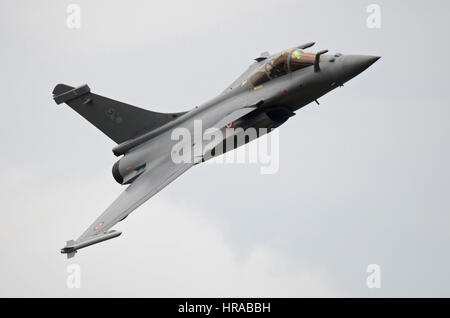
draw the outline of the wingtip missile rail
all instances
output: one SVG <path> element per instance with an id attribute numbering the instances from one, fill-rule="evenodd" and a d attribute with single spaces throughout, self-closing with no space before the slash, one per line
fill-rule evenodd
<path id="1" fill-rule="evenodd" d="M 102 234 L 95 235 L 95 236 L 89 239 L 81 241 L 74 241 L 72 240 L 67 242 L 67 245 L 63 248 L 61 249 L 61 253 L 66 254 L 67 254 L 68 258 L 70 258 L 74 256 L 77 251 L 78 250 L 85 247 L 105 241 L 119 236 L 123 233 L 118 231 L 112 230 L 113 231 L 106 232 Z"/>

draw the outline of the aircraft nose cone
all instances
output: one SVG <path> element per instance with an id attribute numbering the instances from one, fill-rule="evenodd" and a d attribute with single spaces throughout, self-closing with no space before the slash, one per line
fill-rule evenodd
<path id="1" fill-rule="evenodd" d="M 344 57 L 343 66 L 343 70 L 346 75 L 350 78 L 352 78 L 365 70 L 374 63 L 381 57 L 377 56 L 357 55 L 348 55 Z"/>

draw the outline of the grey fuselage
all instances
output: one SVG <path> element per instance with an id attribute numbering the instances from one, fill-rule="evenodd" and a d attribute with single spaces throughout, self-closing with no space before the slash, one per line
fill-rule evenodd
<path id="1" fill-rule="evenodd" d="M 125 184 L 129 183 L 141 173 L 135 168 L 146 165 L 146 169 L 150 169 L 158 163 L 165 160 L 170 160 L 171 152 L 174 146 L 178 141 L 172 139 L 172 131 L 176 128 L 183 127 L 194 135 L 194 121 L 199 120 L 202 124 L 202 133 L 207 129 L 213 127 L 228 115 L 245 107 L 252 107 L 250 112 L 241 117 L 234 120 L 233 125 L 245 129 L 252 127 L 256 129 L 263 128 L 273 129 L 284 123 L 297 110 L 343 84 L 363 71 L 380 57 L 370 56 L 337 54 L 320 56 L 319 70 L 315 69 L 315 65 L 311 65 L 276 78 L 271 79 L 263 84 L 255 87 L 249 79 L 253 74 L 271 60 L 271 56 L 255 62 L 222 93 L 165 125 L 143 135 L 118 145 L 112 151 L 117 155 L 124 155 L 113 167 L 113 174 L 118 182 Z M 210 158 L 210 153 L 208 158 L 204 157 L 202 161 Z M 216 127 L 224 131 L 224 127 Z M 117 174 L 120 174 L 120 178 L 116 178 Z"/>

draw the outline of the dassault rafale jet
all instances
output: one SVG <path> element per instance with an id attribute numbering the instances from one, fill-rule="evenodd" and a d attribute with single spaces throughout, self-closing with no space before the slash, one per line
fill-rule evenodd
<path id="1" fill-rule="evenodd" d="M 120 236 L 121 232 L 110 229 L 117 223 L 123 220 L 134 210 L 194 165 L 250 142 L 252 138 L 239 138 L 240 142 L 236 142 L 236 135 L 245 133 L 246 129 L 252 128 L 261 132 L 252 137 L 255 139 L 285 123 L 300 108 L 314 101 L 318 104 L 318 98 L 343 84 L 362 72 L 380 58 L 376 56 L 329 54 L 327 49 L 316 53 L 305 50 L 316 43 L 311 42 L 272 55 L 266 52 L 260 54 L 249 68 L 218 96 L 186 112 L 172 113 L 155 112 L 140 108 L 92 93 L 88 85 L 76 87 L 59 84 L 53 90 L 54 101 L 58 104 L 65 103 L 118 144 L 112 150 L 115 155 L 122 157 L 112 166 L 112 173 L 115 180 L 122 185 L 129 185 L 122 193 L 85 231 L 77 240 L 70 240 L 61 251 L 71 258 L 79 249 Z M 222 139 L 205 138 L 189 142 L 188 148 L 178 149 L 179 141 L 173 138 L 173 131 L 178 128 L 183 128 L 195 135 L 195 124 L 201 121 L 201 133 L 221 132 Z M 189 155 L 189 160 L 174 160 L 173 154 L 177 152 Z M 232 126 L 233 134 L 225 133 Z"/>

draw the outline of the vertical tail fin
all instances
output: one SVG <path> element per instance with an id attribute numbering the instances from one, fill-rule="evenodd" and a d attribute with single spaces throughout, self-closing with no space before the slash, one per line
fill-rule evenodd
<path id="1" fill-rule="evenodd" d="M 184 112 L 178 113 L 162 113 L 150 111 L 117 101 L 92 93 L 88 85 L 83 85 L 76 88 L 63 84 L 57 84 L 53 91 L 53 98 L 57 104 L 65 103 L 77 112 L 106 135 L 118 144 L 137 136 L 155 129 L 171 121 L 184 114 Z"/>

